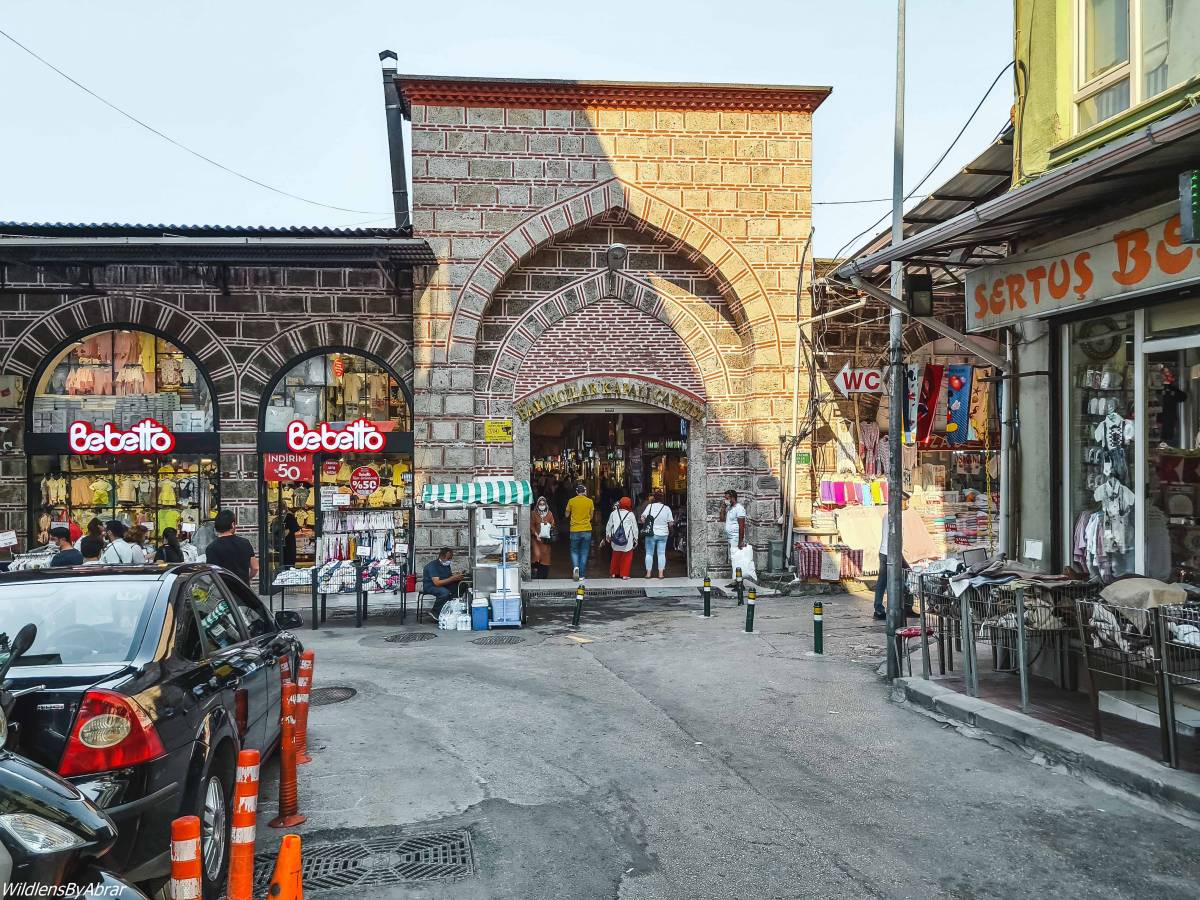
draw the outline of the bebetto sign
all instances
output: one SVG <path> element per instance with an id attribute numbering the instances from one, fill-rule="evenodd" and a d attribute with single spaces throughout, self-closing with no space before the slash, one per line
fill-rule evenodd
<path id="1" fill-rule="evenodd" d="M 302 421 L 292 421 L 286 429 L 287 448 L 294 453 L 378 452 L 384 448 L 386 442 L 384 434 L 372 423 L 364 419 L 359 419 L 339 429 L 323 423 L 313 429 Z"/>
<path id="2" fill-rule="evenodd" d="M 175 436 L 153 418 L 146 418 L 127 431 L 123 431 L 110 424 L 105 424 L 101 430 L 97 430 L 88 422 L 72 422 L 68 430 L 68 443 L 70 452 L 76 454 L 164 454 L 172 452 L 175 447 Z"/>

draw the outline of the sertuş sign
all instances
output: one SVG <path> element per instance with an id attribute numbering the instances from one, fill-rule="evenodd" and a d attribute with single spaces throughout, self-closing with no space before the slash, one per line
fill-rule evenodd
<path id="1" fill-rule="evenodd" d="M 834 378 L 834 384 L 845 397 L 853 393 L 882 393 L 885 381 L 882 370 L 877 368 L 851 368 L 847 362 Z"/>
<path id="2" fill-rule="evenodd" d="M 352 492 L 360 498 L 368 498 L 380 488 L 381 480 L 378 471 L 368 466 L 362 466 L 354 469 L 350 476 L 349 485 Z"/>
<path id="3" fill-rule="evenodd" d="M 380 452 L 386 444 L 385 435 L 369 421 L 360 418 L 342 428 L 334 428 L 328 423 L 321 423 L 315 430 L 302 421 L 292 421 L 286 429 L 286 442 L 289 450 L 296 453 L 345 452 Z"/>
<path id="4" fill-rule="evenodd" d="M 1168 288 L 1179 288 L 1200 282 L 1200 249 L 1182 243 L 1177 203 L 1169 203 L 1104 226 L 1073 235 L 1006 260 L 1003 264 L 978 268 L 966 274 L 967 331 L 986 331 L 1024 318 L 1041 317 Z"/>
<path id="5" fill-rule="evenodd" d="M 90 422 L 73 421 L 68 428 L 68 444 L 70 452 L 76 454 L 164 454 L 172 452 L 175 447 L 175 436 L 157 421 L 147 417 L 127 431 L 123 431 L 111 424 L 105 424 L 101 430 L 94 429 Z"/>
<path id="6" fill-rule="evenodd" d="M 264 480 L 271 482 L 313 482 L 313 459 L 310 454 L 290 453 L 266 453 L 263 458 L 263 472 Z"/>

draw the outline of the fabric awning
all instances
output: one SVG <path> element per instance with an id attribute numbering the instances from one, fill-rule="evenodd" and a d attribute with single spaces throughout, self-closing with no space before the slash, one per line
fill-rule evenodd
<path id="1" fill-rule="evenodd" d="M 444 505 L 531 505 L 533 501 L 531 484 L 526 480 L 490 479 L 471 483 L 426 484 L 423 489 L 421 503 L 425 505 L 439 504 Z"/>

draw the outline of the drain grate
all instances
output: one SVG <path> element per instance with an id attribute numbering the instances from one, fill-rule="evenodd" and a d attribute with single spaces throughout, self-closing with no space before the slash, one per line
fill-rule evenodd
<path id="1" fill-rule="evenodd" d="M 389 635 L 384 638 L 386 642 L 401 644 L 427 641 L 437 638 L 436 633 L 426 632 L 402 632 Z"/>
<path id="2" fill-rule="evenodd" d="M 517 635 L 511 635 L 499 634 L 497 635 L 490 635 L 477 638 L 471 641 L 474 644 L 487 646 L 510 645 L 521 643 L 526 639 Z"/>
<path id="3" fill-rule="evenodd" d="M 354 697 L 357 692 L 354 688 L 347 686 L 314 687 L 310 692 L 309 705 L 314 706 L 328 705 L 346 701 Z"/>
<path id="4" fill-rule="evenodd" d="M 304 892 L 393 885 L 411 882 L 464 877 L 474 875 L 473 856 L 469 833 L 464 830 L 416 835 L 376 837 L 322 844 L 305 844 L 301 866 Z M 262 897 L 268 891 L 275 858 L 269 854 L 255 857 L 255 894 Z"/>

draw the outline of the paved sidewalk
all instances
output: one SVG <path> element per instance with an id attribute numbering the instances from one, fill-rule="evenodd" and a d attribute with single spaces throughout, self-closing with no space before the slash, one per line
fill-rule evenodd
<path id="1" fill-rule="evenodd" d="M 359 631 L 341 621 L 302 638 L 317 651 L 316 686 L 347 685 L 359 692 L 351 701 L 312 709 L 310 744 L 315 760 L 301 769 L 300 797 L 309 822 L 299 830 L 308 847 L 353 835 L 468 830 L 478 871 L 468 878 L 368 889 L 371 897 L 679 900 L 822 897 L 1021 897 L 1051 892 L 1057 897 L 1194 898 L 1196 833 L 1163 816 L 947 728 L 890 701 L 890 689 L 874 672 L 883 654 L 882 628 L 871 621 L 868 599 L 842 595 L 825 598 L 826 656 L 812 655 L 811 598 L 775 598 L 759 603 L 755 635 L 743 634 L 744 610 L 721 598 L 710 621 L 700 618 L 698 596 L 589 602 L 580 634 L 570 632 L 570 606 L 536 607 L 533 627 L 510 633 L 523 641 L 502 647 L 473 644 L 481 633 L 442 632 L 421 643 L 387 643 L 385 635 L 430 630 L 377 622 Z M 273 765 L 265 772 L 261 822 L 274 815 L 276 785 Z M 274 852 L 279 833 L 261 826 L 259 851 Z M 312 895 L 336 898 L 365 895 L 368 888 Z"/>

